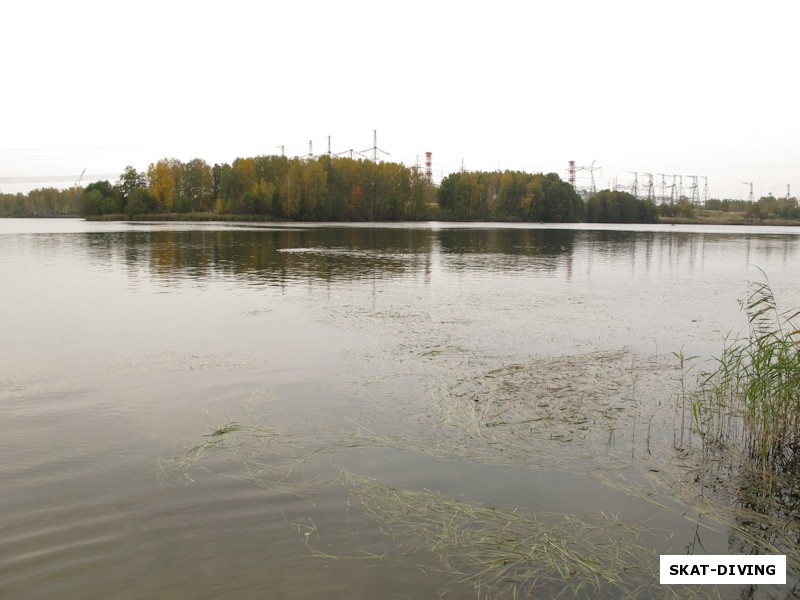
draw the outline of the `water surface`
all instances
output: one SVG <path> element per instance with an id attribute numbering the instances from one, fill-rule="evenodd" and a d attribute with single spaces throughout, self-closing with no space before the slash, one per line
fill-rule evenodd
<path id="1" fill-rule="evenodd" d="M 791 228 L 629 226 L 620 228 L 427 224 L 234 226 L 207 224 L 107 224 L 68 220 L 2 220 L 0 224 L 0 408 L 0 479 L 0 597 L 17 599 L 156 598 L 381 598 L 482 597 L 511 597 L 513 584 L 447 572 L 443 555 L 424 539 L 431 525 L 411 509 L 406 523 L 395 521 L 382 492 L 438 494 L 441 509 L 461 514 L 451 502 L 538 517 L 557 536 L 566 521 L 591 524 L 644 556 L 632 577 L 649 596 L 663 595 L 647 568 L 658 553 L 738 553 L 750 543 L 722 523 L 705 529 L 693 499 L 694 450 L 675 405 L 681 382 L 673 352 L 707 359 L 720 353 L 724 337 L 747 324 L 739 306 L 751 283 L 767 276 L 781 305 L 799 307 L 800 236 Z M 605 582 L 585 593 L 623 597 L 625 590 Z M 564 591 L 556 581 L 536 589 L 544 598 Z"/>

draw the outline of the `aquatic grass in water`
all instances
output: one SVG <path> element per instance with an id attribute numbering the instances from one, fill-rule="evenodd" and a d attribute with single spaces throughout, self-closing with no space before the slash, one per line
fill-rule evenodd
<path id="1" fill-rule="evenodd" d="M 581 511 L 565 514 L 535 510 L 531 507 L 503 508 L 456 500 L 427 490 L 390 486 L 343 471 L 346 489 L 365 515 L 378 526 L 384 541 L 368 537 L 341 544 L 324 526 L 319 531 L 308 513 L 295 518 L 302 540 L 315 557 L 340 560 L 392 560 L 441 575 L 454 587 L 474 586 L 480 598 L 512 598 L 535 592 L 546 597 L 610 597 L 670 596 L 652 583 L 658 580 L 656 549 L 670 543 L 671 534 L 639 521 L 624 521 L 606 513 Z M 596 381 L 594 367 L 581 374 L 578 358 L 566 362 L 573 373 L 572 389 L 549 376 L 532 389 L 531 384 L 540 379 L 542 362 L 490 371 L 482 386 L 456 389 L 458 396 L 431 396 L 426 402 L 440 402 L 433 414 L 448 421 L 447 427 L 409 433 L 409 437 L 385 435 L 374 422 L 367 426 L 351 421 L 355 429 L 348 431 L 313 425 L 307 430 L 268 427 L 255 421 L 231 420 L 214 426 L 172 464 L 179 477 L 192 481 L 193 469 L 250 483 L 267 490 L 311 500 L 320 488 L 331 483 L 327 467 L 349 468 L 347 451 L 373 447 L 425 451 L 443 459 L 472 460 L 489 464 L 539 465 L 543 458 L 535 456 L 544 443 L 555 444 L 565 457 L 577 442 L 552 441 L 567 427 L 587 436 L 575 450 L 581 454 L 599 440 L 590 430 L 603 428 L 604 417 L 585 423 L 569 401 L 584 394 L 584 383 Z M 787 553 L 793 573 L 800 561 L 793 545 L 798 530 L 789 524 L 767 540 L 764 532 L 775 530 L 773 518 L 697 496 L 696 473 L 704 466 L 688 457 L 670 466 L 663 452 L 674 448 L 663 441 L 631 462 L 629 451 L 613 456 L 585 454 L 579 465 L 565 459 L 564 470 L 590 471 L 589 477 L 636 500 L 649 503 L 660 513 L 679 515 L 698 526 L 699 534 L 731 532 L 741 546 L 759 553 Z M 591 355 L 604 370 L 606 385 L 600 392 L 624 388 L 625 376 L 609 383 L 608 376 L 630 362 L 626 354 Z M 658 383 L 673 376 L 652 363 Z M 484 391 L 477 403 L 470 391 Z M 715 593 L 681 590 L 682 594 Z M 533 391 L 534 402 L 522 401 Z M 651 443 L 642 441 L 638 446 L 650 449 Z M 554 453 L 545 458 L 552 466 Z M 633 397 L 623 404 L 635 405 Z M 668 415 L 675 407 L 665 406 Z"/>
<path id="2" fill-rule="evenodd" d="M 443 376 L 423 400 L 421 411 L 427 411 L 426 418 L 440 424 L 443 439 L 437 440 L 437 448 L 453 455 L 493 463 L 501 462 L 519 465 L 551 466 L 555 464 L 567 470 L 585 472 L 588 459 L 596 466 L 614 466 L 631 461 L 651 463 L 658 460 L 657 447 L 664 446 L 665 424 L 672 416 L 666 392 L 674 379 L 675 365 L 659 357 L 635 355 L 623 349 L 549 358 L 537 358 L 478 373 L 473 377 L 449 383 Z M 459 443 L 458 453 L 452 447 L 455 440 Z"/>
<path id="3" fill-rule="evenodd" d="M 524 514 L 520 511 L 452 499 L 430 491 L 395 487 L 343 471 L 344 482 L 350 494 L 358 500 L 364 513 L 378 523 L 386 536 L 392 540 L 393 550 L 388 554 L 381 554 L 382 559 L 402 556 L 404 560 L 417 560 L 420 568 L 441 571 L 456 584 L 470 584 L 485 597 L 533 597 L 543 593 L 546 597 L 613 597 L 617 598 L 654 597 L 709 597 L 717 594 L 714 589 L 658 587 L 658 557 L 642 538 L 652 531 L 643 523 L 628 524 L 613 516 L 601 513 L 584 515 L 547 513 Z M 439 567 L 431 567 L 424 557 L 433 555 Z"/>
<path id="4" fill-rule="evenodd" d="M 729 544 L 740 549 L 739 554 L 783 554 L 787 556 L 788 573 L 796 574 L 800 568 L 800 521 L 777 513 L 774 498 L 770 498 L 761 506 L 742 506 L 741 497 L 697 497 L 697 481 L 689 479 L 681 479 L 670 474 L 666 478 L 662 472 L 647 472 L 641 477 L 631 478 L 623 471 L 597 471 L 591 477 L 609 487 L 653 505 L 657 510 L 679 514 L 683 518 L 695 524 L 699 531 L 728 535 Z M 728 471 L 728 466 L 717 465 L 721 470 Z"/>
<path id="5" fill-rule="evenodd" d="M 793 321 L 800 311 L 781 313 L 768 283 L 760 283 L 755 285 L 744 307 L 748 316 L 749 332 L 746 338 L 739 337 L 727 343 L 714 371 L 703 374 L 693 405 L 696 425 L 707 444 L 732 444 L 740 447 L 762 468 L 772 467 L 780 470 L 796 463 L 800 454 L 800 331 Z"/>

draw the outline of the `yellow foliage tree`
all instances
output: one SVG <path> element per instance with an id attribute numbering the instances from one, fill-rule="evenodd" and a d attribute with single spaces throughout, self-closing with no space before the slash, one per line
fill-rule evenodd
<path id="1" fill-rule="evenodd" d="M 150 193 L 156 198 L 159 208 L 165 212 L 173 212 L 174 210 L 179 191 L 179 177 L 181 165 L 177 159 L 161 159 L 157 163 L 149 165 L 147 173 L 150 187 L 149 188 Z"/>
<path id="2" fill-rule="evenodd" d="M 302 191 L 303 179 L 302 165 L 299 159 L 292 159 L 289 170 L 286 176 L 280 199 L 281 211 L 289 218 L 293 218 L 297 216 L 299 209 Z"/>
<path id="3" fill-rule="evenodd" d="M 247 193 L 257 193 L 258 187 L 258 182 L 255 158 L 237 158 L 233 164 L 233 168 L 238 190 L 240 195 Z"/>

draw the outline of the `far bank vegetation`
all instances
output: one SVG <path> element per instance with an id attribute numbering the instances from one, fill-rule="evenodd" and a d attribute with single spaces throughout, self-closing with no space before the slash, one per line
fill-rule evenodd
<path id="1" fill-rule="evenodd" d="M 622 191 L 604 190 L 585 198 L 555 173 L 527 173 L 519 171 L 479 171 L 451 173 L 437 186 L 431 184 L 420 169 L 397 163 L 329 156 L 305 159 L 271 155 L 236 159 L 232 163 L 210 165 L 199 157 L 187 162 L 165 158 L 149 165 L 145 172 L 128 166 L 115 184 L 99 180 L 83 187 L 35 189 L 27 194 L 0 194 L 0 217 L 46 217 L 81 216 L 92 219 L 302 220 L 306 221 L 372 221 L 437 220 L 470 221 L 644 223 L 673 222 L 701 222 L 750 223 L 800 219 L 797 199 L 762 198 L 757 202 L 708 200 L 704 211 L 683 200 L 673 204 L 657 205 Z"/>

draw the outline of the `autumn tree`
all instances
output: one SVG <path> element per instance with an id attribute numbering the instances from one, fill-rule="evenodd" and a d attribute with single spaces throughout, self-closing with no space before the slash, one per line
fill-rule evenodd
<path id="1" fill-rule="evenodd" d="M 182 164 L 176 159 L 161 159 L 157 163 L 148 165 L 147 177 L 149 184 L 149 191 L 156 199 L 159 210 L 165 212 L 174 212 L 179 195 Z"/>
<path id="2" fill-rule="evenodd" d="M 302 194 L 303 177 L 302 170 L 302 162 L 296 158 L 291 160 L 289 168 L 283 182 L 282 188 L 280 194 L 280 210 L 284 216 L 291 219 L 296 217 L 299 211 Z"/>
<path id="3" fill-rule="evenodd" d="M 408 168 L 398 163 L 388 162 L 382 162 L 374 166 L 375 188 L 375 194 L 374 219 L 383 220 L 396 220 L 405 218 L 404 205 L 410 192 L 409 178 L 410 172 Z"/>
<path id="4" fill-rule="evenodd" d="M 519 207 L 519 199 L 515 193 L 514 177 L 511 171 L 507 170 L 502 173 L 499 184 L 498 199 L 498 216 L 501 218 L 506 218 L 517 215 Z"/>
<path id="5" fill-rule="evenodd" d="M 304 166 L 302 174 L 302 193 L 300 211 L 306 218 L 320 219 L 324 219 L 328 218 L 328 187 L 327 172 L 323 166 L 318 160 L 307 162 Z"/>
<path id="6" fill-rule="evenodd" d="M 233 163 L 233 198 L 240 198 L 246 193 L 255 191 L 258 182 L 255 158 L 237 158 Z"/>

